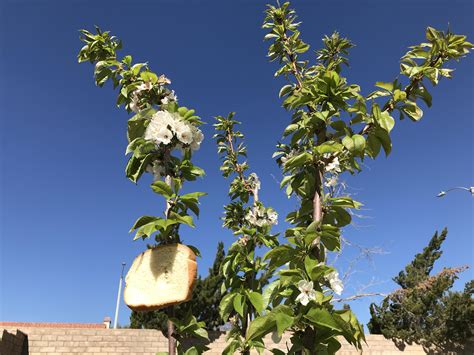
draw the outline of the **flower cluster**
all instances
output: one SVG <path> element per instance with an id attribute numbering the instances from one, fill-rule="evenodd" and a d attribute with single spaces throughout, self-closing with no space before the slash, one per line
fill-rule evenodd
<path id="1" fill-rule="evenodd" d="M 297 285 L 298 289 L 300 292 L 296 299 L 296 302 L 300 302 L 304 307 L 311 301 L 316 299 L 316 293 L 314 289 L 313 281 L 300 280 Z M 343 290 L 343 286 L 342 282 L 339 278 L 339 275 L 337 271 L 333 271 L 326 276 L 331 288 L 336 294 L 340 295 Z"/>
<path id="2" fill-rule="evenodd" d="M 250 209 L 245 217 L 246 221 L 251 225 L 257 226 L 259 227 L 277 225 L 278 223 L 278 215 L 276 211 L 271 208 L 266 208 L 261 205 L 257 205 Z"/>
<path id="3" fill-rule="evenodd" d="M 141 108 L 140 100 L 144 93 L 153 90 L 154 84 L 150 81 L 145 81 L 141 83 L 131 95 L 131 100 L 128 107 L 134 112 L 140 112 Z M 170 102 L 168 100 L 177 101 L 177 97 L 175 95 L 173 90 L 169 95 L 162 99 L 162 104 L 166 104 Z M 162 74 L 157 80 L 156 84 L 161 85 L 169 84 L 172 82 Z"/>
<path id="4" fill-rule="evenodd" d="M 204 137 L 201 131 L 191 124 L 183 120 L 179 114 L 166 111 L 158 111 L 153 115 L 151 120 L 146 129 L 144 137 L 146 140 L 150 140 L 154 142 L 159 146 L 160 144 L 167 145 L 172 145 L 177 148 L 187 147 L 188 146 L 193 150 L 198 150 Z"/>

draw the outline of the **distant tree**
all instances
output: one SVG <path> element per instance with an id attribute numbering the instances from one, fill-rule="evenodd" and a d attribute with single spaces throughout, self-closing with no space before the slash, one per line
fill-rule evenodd
<path id="1" fill-rule="evenodd" d="M 194 289 L 192 299 L 188 302 L 175 306 L 175 317 L 179 319 L 184 318 L 192 309 L 192 314 L 195 315 L 198 321 L 205 321 L 207 330 L 214 330 L 224 323 L 219 316 L 218 306 L 221 299 L 221 292 L 220 290 L 223 279 L 219 271 L 225 256 L 223 243 L 219 241 L 214 262 L 212 266 L 209 270 L 209 274 L 203 279 L 199 276 Z M 168 316 L 167 315 L 166 309 L 148 312 L 139 312 L 133 311 L 130 317 L 130 328 L 160 329 L 165 335 L 166 333 Z"/>
<path id="2" fill-rule="evenodd" d="M 472 298 L 474 285 L 473 281 L 468 282 L 463 292 L 449 292 L 458 274 L 465 268 L 446 268 L 434 276 L 429 276 L 435 262 L 442 255 L 441 246 L 448 234 L 445 228 L 440 235 L 436 232 L 423 252 L 416 255 L 414 260 L 393 279 L 401 288 L 393 292 L 385 298 L 379 306 L 371 303 L 370 308 L 371 318 L 368 324 L 368 328 L 372 334 L 382 334 L 386 337 L 404 343 L 417 343 L 429 348 L 444 351 L 464 348 L 467 343 L 472 340 L 474 332 L 474 306 Z"/>

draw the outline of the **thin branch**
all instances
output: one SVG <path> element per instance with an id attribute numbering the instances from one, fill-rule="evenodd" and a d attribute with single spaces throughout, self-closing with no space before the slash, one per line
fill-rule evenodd
<path id="1" fill-rule="evenodd" d="M 371 297 L 376 296 L 385 297 L 388 295 L 384 293 L 372 292 L 374 293 L 364 293 L 358 294 L 345 298 L 334 298 L 330 301 L 333 303 L 338 303 L 343 302 L 354 301 L 354 300 L 366 297 Z"/>

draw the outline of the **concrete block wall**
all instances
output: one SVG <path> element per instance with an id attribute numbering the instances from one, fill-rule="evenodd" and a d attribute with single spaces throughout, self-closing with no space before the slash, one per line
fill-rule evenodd
<path id="1" fill-rule="evenodd" d="M 30 355 L 67 354 L 72 355 L 83 354 L 106 355 L 119 354 L 154 355 L 158 352 L 167 350 L 167 340 L 159 331 L 140 329 L 126 329 L 62 328 L 20 327 L 12 328 L 3 328 L 14 334 L 18 328 L 28 336 L 28 343 Z M 375 355 L 387 355 L 404 353 L 412 355 L 425 354 L 421 346 L 408 346 L 401 352 L 392 342 L 378 335 L 367 335 L 367 344 L 364 348 L 364 354 Z M 220 355 L 226 346 L 225 333 L 210 332 L 211 344 L 209 345 L 210 349 L 206 354 L 211 355 Z M 269 349 L 276 348 L 285 349 L 285 342 L 290 338 L 285 334 L 279 343 L 275 343 L 269 336 L 265 341 Z M 359 353 L 344 341 L 342 349 L 337 354 L 346 355 L 354 355 Z M 269 350 L 266 354 L 270 354 Z"/>

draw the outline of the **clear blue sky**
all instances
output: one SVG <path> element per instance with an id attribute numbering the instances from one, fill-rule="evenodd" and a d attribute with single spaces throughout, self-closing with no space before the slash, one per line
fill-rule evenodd
<path id="1" fill-rule="evenodd" d="M 274 147 L 289 119 L 277 96 L 282 81 L 274 78 L 275 64 L 268 64 L 261 26 L 265 1 L 2 1 L 0 6 L 1 60 L 0 72 L 1 168 L 0 321 L 100 322 L 105 315 L 113 316 L 121 262 L 130 263 L 145 247 L 146 242 L 134 241 L 127 231 L 137 217 L 144 214 L 159 214 L 163 208 L 163 201 L 150 191 L 145 179 L 137 187 L 124 177 L 127 113 L 114 106 L 116 94 L 110 87 L 99 89 L 94 86 L 91 64 L 77 64 L 76 55 L 81 45 L 77 30 L 97 24 L 119 36 L 124 42 L 124 55 L 132 54 L 135 61 L 149 61 L 152 70 L 170 77 L 181 104 L 193 107 L 208 124 L 203 128 L 206 138 L 195 159 L 208 173 L 203 180 L 193 184 L 192 189 L 210 193 L 202 202 L 202 215 L 195 230 L 182 228 L 185 242 L 199 246 L 204 257 L 199 261 L 200 274 L 206 274 L 219 239 L 229 245 L 233 239 L 231 233 L 221 228 L 220 216 L 225 203 L 228 182 L 221 177 L 215 145 L 211 138 L 213 116 L 236 110 L 247 140 L 251 166 L 261 178 L 263 187 L 261 198 L 283 216 L 296 205 L 278 189 L 279 169 L 271 158 Z M 473 263 L 473 199 L 467 193 L 455 192 L 440 200 L 434 197 L 439 190 L 458 185 L 473 186 L 473 56 L 456 65 L 454 80 L 444 80 L 433 91 L 433 106 L 419 123 L 397 122 L 393 136 L 393 154 L 368 163 L 364 173 L 346 180 L 365 206 L 367 218 L 357 220 L 358 227 L 348 227 L 344 233 L 346 238 L 363 246 L 382 246 L 389 254 L 374 257 L 372 263 L 362 262 L 346 287 L 347 295 L 373 279 L 378 283 L 371 291 L 388 292 L 396 286 L 390 279 L 426 245 L 433 232 L 447 226 L 450 232 L 437 268 Z M 370 93 L 376 81 L 389 81 L 398 75 L 398 61 L 408 46 L 423 42 L 425 28 L 430 25 L 443 29 L 450 23 L 453 32 L 467 34 L 474 41 L 473 1 L 295 1 L 293 5 L 301 16 L 303 38 L 317 50 L 322 36 L 336 30 L 347 36 L 357 45 L 350 53 L 351 67 L 346 73 L 350 81 L 361 85 L 365 94 Z M 367 323 L 369 298 L 352 304 L 361 321 Z M 340 266 L 343 270 L 356 251 L 341 255 Z M 455 285 L 458 290 L 473 274 L 468 270 Z M 128 323 L 129 310 L 122 306 L 119 323 Z"/>

